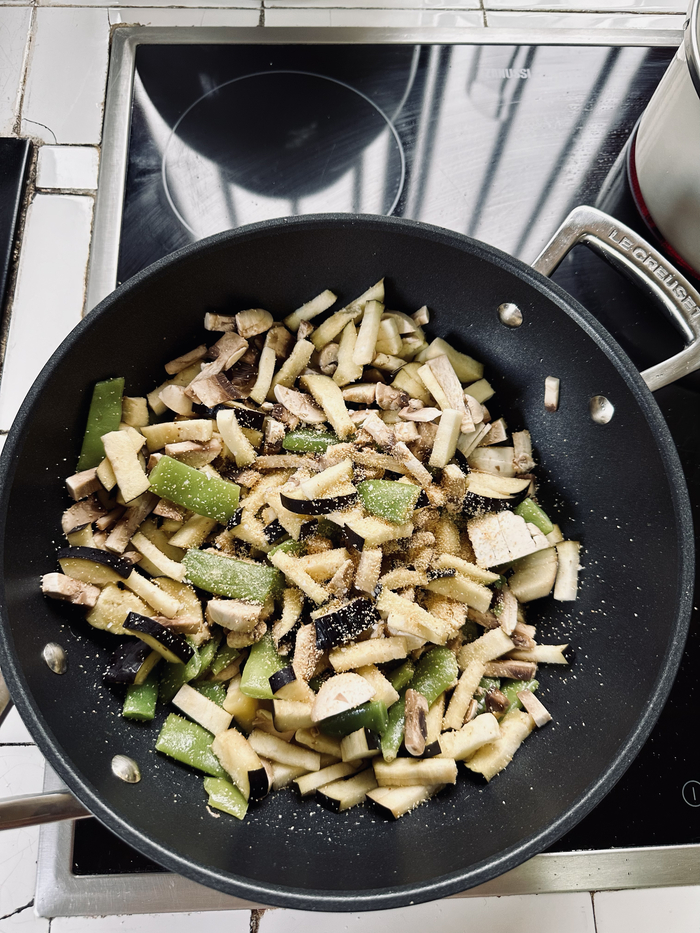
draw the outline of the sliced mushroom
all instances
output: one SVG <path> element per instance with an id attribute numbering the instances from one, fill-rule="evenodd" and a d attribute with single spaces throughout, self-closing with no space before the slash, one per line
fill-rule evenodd
<path id="1" fill-rule="evenodd" d="M 332 342 L 323 347 L 319 354 L 318 361 L 318 365 L 321 373 L 331 376 L 335 373 L 338 365 L 338 360 L 339 344 Z"/>
<path id="2" fill-rule="evenodd" d="M 223 315 L 207 312 L 204 317 L 204 328 L 210 331 L 225 332 L 234 331 L 236 326 L 235 316 L 231 315 Z"/>
<path id="3" fill-rule="evenodd" d="M 265 454 L 274 454 L 282 449 L 282 445 L 285 435 L 285 429 L 284 424 L 269 416 L 265 421 L 264 434 L 264 450 Z"/>
<path id="4" fill-rule="evenodd" d="M 81 529 L 106 513 L 107 510 L 103 507 L 94 494 L 78 502 L 64 511 L 62 518 L 62 527 L 64 534 L 68 535 Z"/>
<path id="5" fill-rule="evenodd" d="M 375 390 L 377 403 L 381 409 L 385 410 L 398 411 L 406 407 L 409 400 L 408 395 L 404 392 L 395 388 L 378 383 Z"/>
<path id="6" fill-rule="evenodd" d="M 507 660 L 491 661 L 486 664 L 485 677 L 502 678 L 507 678 L 519 680 L 529 680 L 533 679 L 537 670 L 537 664 L 533 662 L 508 659 Z"/>
<path id="7" fill-rule="evenodd" d="M 274 389 L 275 399 L 301 421 L 308 423 L 322 423 L 326 421 L 326 413 L 319 407 L 311 396 L 277 384 Z"/>
<path id="8" fill-rule="evenodd" d="M 311 717 L 314 722 L 318 722 L 365 703 L 374 696 L 374 687 L 358 674 L 347 672 L 331 676 L 321 687 L 317 694 L 312 708 Z"/>
<path id="9" fill-rule="evenodd" d="M 294 342 L 294 338 L 287 328 L 279 324 L 272 327 L 267 333 L 265 342 L 265 346 L 271 348 L 275 353 L 277 360 L 282 360 L 286 359 L 290 352 Z"/>
<path id="10" fill-rule="evenodd" d="M 500 690 L 493 688 L 486 693 L 485 702 L 486 710 L 494 714 L 505 713 L 508 709 L 510 705 L 510 701 Z"/>
<path id="11" fill-rule="evenodd" d="M 408 421 L 421 422 L 431 422 L 437 420 L 441 415 L 441 410 L 437 408 L 423 406 L 419 408 L 413 407 L 410 404 L 399 411 L 400 417 Z M 410 400 L 410 402 L 417 402 L 420 400 Z"/>
<path id="12" fill-rule="evenodd" d="M 263 607 L 261 604 L 251 603 L 238 599 L 211 599 L 207 604 L 206 614 L 209 622 L 216 623 L 229 630 L 239 632 L 250 632 L 260 620 Z"/>
<path id="13" fill-rule="evenodd" d="M 375 400 L 375 396 L 377 383 L 360 383 L 355 385 L 347 386 L 342 390 L 343 399 L 347 402 L 359 404 L 371 405 Z"/>
<path id="14" fill-rule="evenodd" d="M 66 486 L 71 497 L 76 501 L 84 499 L 92 494 L 102 488 L 100 481 L 97 476 L 97 467 L 74 474 L 66 479 Z"/>
<path id="15" fill-rule="evenodd" d="M 297 333 L 297 341 L 305 340 L 312 334 L 315 328 L 313 324 L 309 321 L 302 321 L 299 326 Z"/>
<path id="16" fill-rule="evenodd" d="M 42 593 L 52 598 L 91 608 L 95 606 L 101 591 L 98 586 L 83 582 L 58 572 L 42 575 Z"/>
<path id="17" fill-rule="evenodd" d="M 168 374 L 173 375 L 183 371 L 193 364 L 205 358 L 208 349 L 206 344 L 202 344 L 189 352 L 178 357 L 165 364 L 165 369 Z"/>
<path id="18" fill-rule="evenodd" d="M 425 697 L 417 691 L 409 688 L 405 694 L 405 737 L 404 742 L 406 750 L 412 755 L 419 756 L 424 753 L 427 736 L 427 718 L 429 706 Z"/>
<path id="19" fill-rule="evenodd" d="M 247 339 L 269 331 L 275 321 L 272 316 L 268 311 L 261 309 L 247 309 L 237 314 L 235 318 L 238 332 L 243 338 Z"/>
<path id="20" fill-rule="evenodd" d="M 526 689 L 517 693 L 517 696 L 524 708 L 530 715 L 533 719 L 537 727 L 542 727 L 548 722 L 552 720 L 552 716 L 541 701 L 529 690 Z"/>

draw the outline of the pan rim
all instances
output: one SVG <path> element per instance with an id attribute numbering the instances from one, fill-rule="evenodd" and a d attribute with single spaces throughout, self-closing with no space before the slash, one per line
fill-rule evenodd
<path id="1" fill-rule="evenodd" d="M 557 820 L 497 855 L 463 870 L 415 884 L 356 891 L 336 891 L 290 888 L 251 880 L 194 864 L 142 833 L 112 809 L 59 751 L 59 746 L 34 701 L 14 655 L 13 643 L 3 605 L 0 641 L 4 674 L 19 710 L 39 748 L 67 786 L 103 824 L 127 842 L 163 866 L 207 886 L 265 905 L 307 910 L 342 911 L 390 909 L 433 900 L 464 891 L 508 871 L 549 846 L 587 815 L 623 775 L 650 734 L 671 689 L 683 652 L 691 615 L 694 572 L 694 538 L 690 501 L 678 453 L 660 409 L 635 366 L 621 348 L 592 315 L 560 287 L 516 258 L 470 237 L 417 221 L 372 215 L 320 214 L 291 218 L 281 218 L 226 231 L 187 246 L 149 266 L 112 292 L 69 333 L 42 369 L 20 407 L 5 444 L 0 463 L 0 561 L 4 561 L 6 513 L 22 431 L 59 360 L 72 350 L 86 329 L 91 328 L 145 280 L 169 273 L 170 266 L 207 250 L 215 250 L 228 243 L 281 234 L 288 228 L 367 225 L 400 230 L 412 237 L 428 239 L 473 254 L 517 276 L 551 300 L 592 338 L 622 376 L 653 433 L 668 482 L 678 534 L 679 572 L 676 628 L 664 655 L 657 680 L 649 694 L 647 707 L 604 771 Z M 4 596 L 4 579 L 0 579 L 0 597 Z"/>

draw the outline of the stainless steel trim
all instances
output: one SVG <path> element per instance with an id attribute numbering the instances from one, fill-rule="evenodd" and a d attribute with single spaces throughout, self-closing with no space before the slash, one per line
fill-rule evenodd
<path id="1" fill-rule="evenodd" d="M 683 35 L 679 30 L 568 30 L 564 29 L 526 30 L 468 27 L 447 29 L 424 27 L 401 29 L 376 28 L 214 27 L 124 27 L 114 29 L 106 98 L 99 183 L 96 201 L 85 310 L 90 310 L 113 290 L 117 281 L 118 250 L 128 153 L 130 114 L 136 50 L 139 44 L 396 44 L 575 45 L 648 47 L 680 45 Z"/>
<path id="2" fill-rule="evenodd" d="M 60 792 L 51 792 L 33 795 L 24 795 L 3 799 L 0 803 L 0 830 L 12 829 L 59 821 L 79 819 L 92 816 L 67 789 Z"/>
<path id="3" fill-rule="evenodd" d="M 615 266 L 654 299 L 683 336 L 686 344 L 683 350 L 672 357 L 644 371 L 642 375 L 650 389 L 654 391 L 677 380 L 700 367 L 700 294 L 684 276 L 656 249 L 630 228 L 595 208 L 582 206 L 573 210 L 563 222 L 533 264 L 533 268 L 545 275 L 550 276 L 572 248 L 582 242 Z"/>
<path id="4" fill-rule="evenodd" d="M 686 61 L 695 90 L 700 96 L 700 0 L 694 0 L 689 14 L 689 18 L 684 25 L 684 48 Z"/>
<path id="5" fill-rule="evenodd" d="M 46 824 L 40 829 L 35 908 L 40 917 L 248 909 L 261 906 L 214 891 L 171 873 L 156 873 L 98 876 L 75 876 L 70 870 L 72 859 L 73 823 Z M 473 897 L 631 889 L 645 887 L 662 887 L 700 884 L 700 845 L 685 845 L 541 854 L 494 880 L 456 896 Z M 61 781 L 47 765 L 44 785 L 46 791 L 64 788 Z"/>

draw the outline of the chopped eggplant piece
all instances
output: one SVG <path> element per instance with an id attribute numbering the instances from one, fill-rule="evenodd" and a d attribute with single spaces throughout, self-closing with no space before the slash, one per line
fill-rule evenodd
<path id="1" fill-rule="evenodd" d="M 110 658 L 110 664 L 103 674 L 103 681 L 108 684 L 139 684 L 143 682 L 155 665 L 160 659 L 161 655 L 139 638 L 122 643 Z"/>
<path id="2" fill-rule="evenodd" d="M 128 561 L 116 556 L 108 551 L 95 548 L 83 547 L 68 547 L 59 550 L 57 556 L 63 570 L 68 575 L 84 582 L 93 582 L 100 586 L 117 578 L 127 579 L 133 570 L 133 565 Z M 100 581 L 92 578 L 93 573 L 100 575 L 94 566 L 95 564 L 102 565 L 112 573 L 103 575 Z"/>
<path id="3" fill-rule="evenodd" d="M 183 636 L 165 627 L 153 619 L 132 611 L 127 616 L 123 624 L 124 631 L 141 639 L 154 650 L 158 652 L 167 660 L 173 663 L 186 663 L 192 657 L 193 651 L 192 647 Z"/>
<path id="4" fill-rule="evenodd" d="M 322 650 L 355 641 L 357 637 L 380 621 L 380 617 L 373 600 L 365 597 L 358 597 L 350 602 L 316 618 L 315 622 L 317 647 Z"/>
<path id="5" fill-rule="evenodd" d="M 354 503 L 357 497 L 357 492 L 342 495 L 323 497 L 315 499 L 303 499 L 280 493 L 280 499 L 282 504 L 287 510 L 296 514 L 314 516 L 324 515 L 343 510 Z"/>

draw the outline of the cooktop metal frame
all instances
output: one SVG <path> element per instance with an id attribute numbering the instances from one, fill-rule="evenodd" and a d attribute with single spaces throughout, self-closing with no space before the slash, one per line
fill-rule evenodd
<path id="1" fill-rule="evenodd" d="M 115 288 L 128 150 L 136 48 L 141 44 L 412 44 L 565 45 L 644 47 L 678 47 L 683 35 L 680 30 L 510 30 L 486 27 L 385 29 L 381 28 L 236 28 L 120 27 L 113 32 L 106 100 L 100 173 L 87 286 L 86 310 L 90 309 Z M 42 917 L 237 909 L 248 909 L 261 906 L 216 892 L 171 873 L 145 873 L 122 875 L 76 876 L 71 872 L 74 823 L 51 824 L 41 828 L 35 908 Z M 606 890 L 700 884 L 700 844 L 550 853 L 541 854 L 497 879 L 456 896 L 483 896 Z M 62 783 L 47 766 L 45 789 L 58 789 Z"/>

